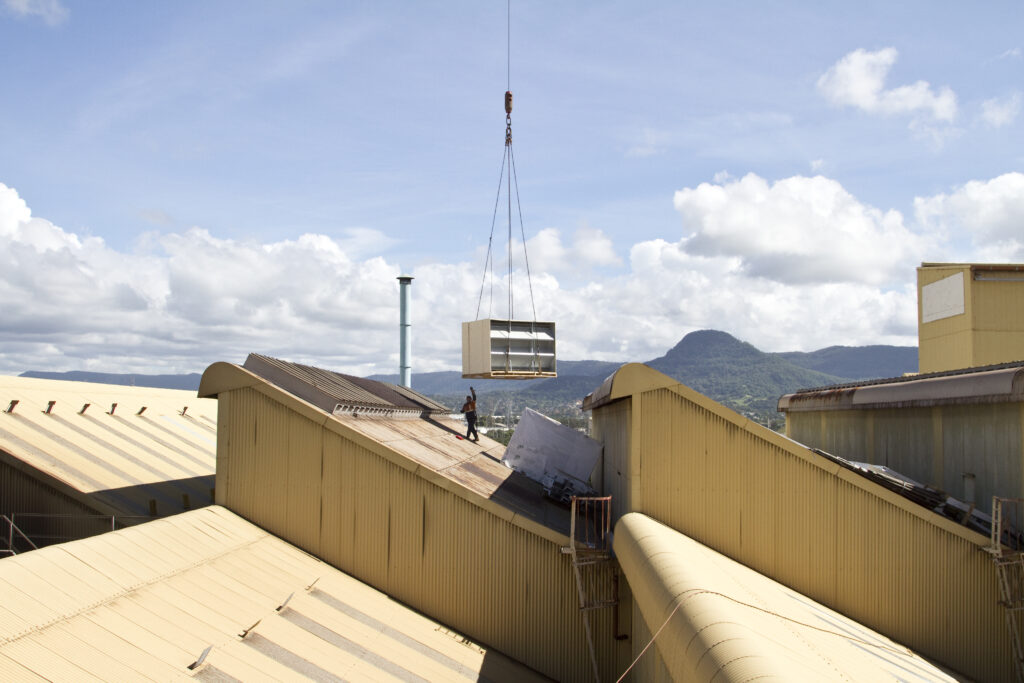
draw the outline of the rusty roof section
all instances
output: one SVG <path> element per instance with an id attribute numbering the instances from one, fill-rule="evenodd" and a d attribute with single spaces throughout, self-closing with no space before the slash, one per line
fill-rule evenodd
<path id="1" fill-rule="evenodd" d="M 903 407 L 963 403 L 988 403 L 1024 400 L 1024 360 L 979 367 L 849 383 L 800 390 L 780 397 L 777 409 L 782 412 L 790 410 L 829 410 L 861 408 L 880 406 Z"/>
<path id="2" fill-rule="evenodd" d="M 410 389 L 387 383 L 353 376 L 302 364 L 287 361 L 251 352 L 242 367 L 274 385 L 330 413 L 340 410 L 347 412 L 361 409 L 365 412 L 379 411 L 383 413 L 398 411 L 425 414 L 449 414 L 450 409 Z"/>

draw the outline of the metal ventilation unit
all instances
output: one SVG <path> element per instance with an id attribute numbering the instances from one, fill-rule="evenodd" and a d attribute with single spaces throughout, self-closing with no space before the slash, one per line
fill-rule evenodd
<path id="1" fill-rule="evenodd" d="M 463 377 L 470 378 L 503 379 L 529 379 L 556 376 L 556 342 L 554 322 L 538 322 L 518 320 L 488 319 L 462 323 Z"/>

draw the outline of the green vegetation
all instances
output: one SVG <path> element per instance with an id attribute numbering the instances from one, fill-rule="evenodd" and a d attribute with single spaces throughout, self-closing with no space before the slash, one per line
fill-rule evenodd
<path id="1" fill-rule="evenodd" d="M 743 415 L 772 429 L 783 430 L 783 416 L 775 410 L 782 395 L 806 388 L 836 384 L 873 377 L 895 376 L 916 369 L 916 348 L 910 347 L 875 346 L 869 347 L 832 347 L 811 353 L 766 353 L 723 332 L 706 330 L 690 333 L 662 357 L 650 360 L 647 364 Z M 448 391 L 427 394 L 436 400 L 457 410 L 471 382 L 479 394 L 479 413 L 494 416 L 496 421 L 507 424 L 509 414 L 515 419 L 526 406 L 572 427 L 587 429 L 588 422 L 581 409 L 582 398 L 596 388 L 620 364 L 597 361 L 563 361 L 558 364 L 559 378 L 525 381 L 464 381 L 456 372 L 414 376 L 414 389 L 425 391 L 421 386 L 444 386 Z M 854 375 L 835 374 L 837 369 Z"/>

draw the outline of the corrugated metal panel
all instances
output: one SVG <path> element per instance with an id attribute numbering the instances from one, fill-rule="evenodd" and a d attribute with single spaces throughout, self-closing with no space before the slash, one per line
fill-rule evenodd
<path id="1" fill-rule="evenodd" d="M 291 398 L 280 392 L 275 400 L 251 387 L 219 392 L 222 408 L 220 424 L 226 435 L 217 461 L 228 465 L 218 472 L 218 500 L 270 531 L 286 534 L 308 551 L 419 610 L 559 680 L 588 680 L 592 677 L 571 565 L 559 547 L 568 541 L 556 528 L 567 528 L 568 512 L 543 499 L 512 476 L 511 471 L 479 451 L 489 443 L 474 444 L 456 439 L 449 428 L 437 421 L 327 418 L 320 424 L 289 408 Z M 629 644 L 613 640 L 612 609 L 593 613 L 603 678 L 616 678 L 629 654 Z M 601 588 L 611 594 L 612 565 L 600 577 Z M 274 468 L 283 448 L 290 464 L 286 473 Z"/>
<path id="2" fill-rule="evenodd" d="M 965 314 L 926 323 L 919 323 L 920 363 L 922 372 L 977 366 L 1024 359 L 1024 277 L 1020 276 L 1020 265 L 995 266 L 974 264 L 927 264 L 918 269 L 918 291 L 920 300 L 922 288 L 956 273 L 963 273 L 965 292 Z"/>
<path id="3" fill-rule="evenodd" d="M 446 413 L 451 410 L 409 389 L 383 382 L 356 377 L 253 353 L 249 355 L 243 367 L 271 383 L 328 412 L 333 412 L 336 404 L 377 408 L 389 408 Z"/>
<path id="4" fill-rule="evenodd" d="M 615 527 L 615 548 L 645 626 L 639 630 L 638 649 L 650 642 L 651 634 L 666 626 L 655 641 L 657 652 L 675 680 L 748 681 L 757 678 L 827 681 L 904 679 L 908 674 L 919 680 L 954 681 L 949 675 L 902 646 L 840 614 L 641 514 L 629 513 Z M 651 667 L 658 678 L 658 661 Z"/>
<path id="5" fill-rule="evenodd" d="M 964 483 L 964 474 L 973 474 L 973 501 L 979 510 L 990 511 L 991 496 L 1024 497 L 1024 404 L 1015 402 L 978 405 L 949 405 L 926 408 L 897 408 L 850 411 L 814 411 L 790 413 L 787 418 L 787 433 L 794 440 L 850 460 L 885 465 L 918 482 L 936 488 L 965 501 L 970 494 Z"/>
<path id="6" fill-rule="evenodd" d="M 0 412 L 0 461 L 24 475 L 0 474 L 0 480 L 34 481 L 25 489 L 0 484 L 0 513 L 95 513 L 122 516 L 119 525 L 136 522 L 134 516 L 149 517 L 152 500 L 159 516 L 210 503 L 214 478 L 216 426 L 215 401 L 197 398 L 192 392 L 14 377 L 0 377 L 0 400 L 5 408 L 17 401 L 11 412 Z M 88 535 L 97 524 L 83 519 L 52 520 L 39 523 L 40 542 Z"/>
<path id="7" fill-rule="evenodd" d="M 398 680 L 541 680 L 534 672 L 456 633 L 270 535 L 220 507 L 210 507 L 100 537 L 57 546 L 0 561 L 0 584 L 3 588 L 5 610 L 14 610 L 21 620 L 0 619 L 0 675 L 21 680 L 172 680 L 236 678 L 240 680 L 313 678 Z M 194 671 L 187 669 L 207 646 L 213 646 L 203 664 Z M 237 635 L 259 621 L 244 639 Z"/>
<path id="8" fill-rule="evenodd" d="M 987 555 L 979 550 L 988 540 L 910 502 L 749 421 L 679 384 L 632 396 L 632 450 L 626 454 L 614 454 L 615 441 L 605 442 L 605 458 L 627 460 L 634 478 L 630 489 L 644 492 L 632 507 L 695 539 L 966 674 L 988 681 L 1012 677 L 1009 639 L 995 593 L 995 572 Z M 594 413 L 595 426 L 602 424 L 604 407 Z M 655 372 L 640 366 L 626 372 Z"/>

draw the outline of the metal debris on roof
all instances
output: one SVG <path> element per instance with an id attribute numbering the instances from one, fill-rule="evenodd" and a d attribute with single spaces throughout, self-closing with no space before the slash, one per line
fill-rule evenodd
<path id="1" fill-rule="evenodd" d="M 811 448 L 812 451 L 838 464 L 851 471 L 855 472 L 920 505 L 977 532 L 987 535 L 991 532 L 992 518 L 983 512 L 975 509 L 974 505 L 955 499 L 943 491 L 917 482 L 885 466 L 847 460 L 817 448 Z"/>
<path id="2" fill-rule="evenodd" d="M 601 454 L 602 444 L 581 433 L 527 407 L 523 413 L 502 459 L 506 466 L 521 472 L 543 486 L 546 494 L 557 501 L 568 504 L 573 496 L 591 496 L 597 494 L 587 482 Z"/>

